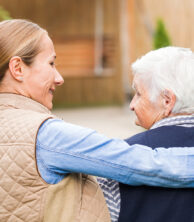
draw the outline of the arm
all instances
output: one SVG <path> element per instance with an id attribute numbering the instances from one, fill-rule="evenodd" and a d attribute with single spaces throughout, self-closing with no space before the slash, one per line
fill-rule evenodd
<path id="1" fill-rule="evenodd" d="M 41 127 L 38 133 L 36 150 L 37 148 L 37 161 L 39 166 L 41 161 L 44 168 L 39 169 L 42 176 L 47 182 L 51 182 L 43 175 L 49 174 L 52 175 L 56 174 L 62 177 L 67 174 L 73 172 L 77 172 L 110 178 L 119 182 L 131 185 L 142 185 L 144 184 L 156 186 L 173 187 L 194 187 L 194 148 L 180 148 L 166 149 L 160 148 L 153 150 L 151 148 L 141 145 L 136 145 L 129 146 L 127 143 L 120 139 L 110 139 L 103 135 L 97 133 L 93 130 L 67 123 L 61 120 L 55 120 L 47 120 Z"/>

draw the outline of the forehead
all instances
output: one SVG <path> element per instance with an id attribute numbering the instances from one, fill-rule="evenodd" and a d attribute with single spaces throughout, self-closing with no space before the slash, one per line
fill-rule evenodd
<path id="1" fill-rule="evenodd" d="M 148 91 L 148 87 L 146 86 L 145 81 L 142 81 L 144 80 L 140 77 L 142 76 L 136 75 L 134 77 L 132 86 L 135 90 Z"/>
<path id="2" fill-rule="evenodd" d="M 55 54 L 55 51 L 53 43 L 49 36 L 46 34 L 44 35 L 43 35 L 41 40 L 40 43 L 40 53 L 42 53 Z"/>
<path id="3" fill-rule="evenodd" d="M 137 75 L 134 75 L 132 86 L 134 89 L 138 88 L 138 85 L 141 85 L 141 81 L 140 77 L 136 74 Z"/>

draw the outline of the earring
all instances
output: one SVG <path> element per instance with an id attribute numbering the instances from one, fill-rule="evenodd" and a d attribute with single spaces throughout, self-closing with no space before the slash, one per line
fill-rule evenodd
<path id="1" fill-rule="evenodd" d="M 22 82 L 23 81 L 23 77 L 21 75 L 20 77 L 19 75 L 18 80 Z"/>

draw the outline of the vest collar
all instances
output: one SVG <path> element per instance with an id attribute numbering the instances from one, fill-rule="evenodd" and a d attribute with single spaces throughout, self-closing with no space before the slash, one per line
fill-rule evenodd
<path id="1" fill-rule="evenodd" d="M 51 111 L 41 104 L 29 98 L 22 95 L 15 94 L 11 93 L 0 93 L 0 109 L 4 109 L 7 107 L 13 107 L 11 108 L 21 109 L 30 110 L 42 113 L 46 113 L 51 114 Z"/>

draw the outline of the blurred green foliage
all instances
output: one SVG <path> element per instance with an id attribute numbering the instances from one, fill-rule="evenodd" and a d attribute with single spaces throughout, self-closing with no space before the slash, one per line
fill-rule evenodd
<path id="1" fill-rule="evenodd" d="M 165 25 L 162 19 L 160 17 L 157 21 L 156 30 L 154 34 L 153 45 L 154 49 L 158 49 L 164 47 L 169 46 L 171 45 L 171 41 L 167 31 L 165 27 Z"/>
<path id="2" fill-rule="evenodd" d="M 13 18 L 12 17 L 11 18 L 10 13 L 1 6 L 0 7 L 0 21 L 4 20 L 8 20 Z"/>

